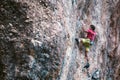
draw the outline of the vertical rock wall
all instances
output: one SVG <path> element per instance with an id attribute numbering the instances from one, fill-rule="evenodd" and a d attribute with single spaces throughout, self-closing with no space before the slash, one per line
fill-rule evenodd
<path id="1" fill-rule="evenodd" d="M 99 72 L 97 76 L 99 80 L 119 80 L 119 71 L 120 67 L 119 63 L 120 43 L 120 26 L 119 28 L 120 22 L 120 0 L 8 0 L 0 0 L 0 78 L 4 80 L 84 80 L 91 79 L 94 73 L 97 69 Z M 91 24 L 95 25 L 96 27 L 97 36 L 94 44 L 91 48 L 88 54 L 90 62 L 90 66 L 89 70 L 90 78 L 87 74 L 87 70 L 83 71 L 83 66 L 85 65 L 84 54 L 85 51 L 83 46 L 81 51 L 75 41 L 75 37 L 85 37 L 84 33 L 81 29 L 82 25 L 87 30 Z"/>
<path id="2" fill-rule="evenodd" d="M 64 52 L 65 54 L 66 44 L 66 36 L 67 38 L 64 22 L 64 20 L 61 20 L 62 16 L 62 6 L 60 2 L 53 0 L 55 1 L 35 0 L 8 0 L 10 1 L 5 0 L 1 0 L 0 3 L 0 53 L 0 64 L 1 68 L 0 73 L 1 73 L 0 78 L 7 80 L 53 80 L 57 79 L 61 66 L 60 67 L 63 57 Z M 61 6 L 56 6 L 56 5 L 60 5 Z"/>
<path id="3" fill-rule="evenodd" d="M 110 4 L 109 12 L 111 13 L 109 20 L 109 26 L 107 28 L 107 49 L 106 47 L 108 58 L 109 62 L 108 60 L 106 67 L 107 65 L 107 67 L 106 71 L 108 72 L 107 75 L 107 79 L 115 80 L 119 80 L 120 76 L 119 73 L 120 67 L 119 63 L 120 61 L 119 56 L 120 58 L 120 8 L 119 10 L 120 6 L 120 1 L 118 0 L 116 1 L 111 1 L 113 2 L 108 4 Z"/>

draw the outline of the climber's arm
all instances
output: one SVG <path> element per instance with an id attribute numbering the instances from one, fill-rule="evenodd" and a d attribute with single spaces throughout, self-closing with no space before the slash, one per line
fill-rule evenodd
<path id="1" fill-rule="evenodd" d="M 87 33 L 88 31 L 83 28 L 85 27 L 82 27 L 82 30 Z"/>

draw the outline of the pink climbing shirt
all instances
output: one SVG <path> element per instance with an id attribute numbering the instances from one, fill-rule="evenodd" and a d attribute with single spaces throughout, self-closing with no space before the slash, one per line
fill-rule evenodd
<path id="1" fill-rule="evenodd" d="M 93 30 L 89 29 L 87 31 L 87 38 L 88 38 L 92 41 L 94 41 L 96 34 Z"/>

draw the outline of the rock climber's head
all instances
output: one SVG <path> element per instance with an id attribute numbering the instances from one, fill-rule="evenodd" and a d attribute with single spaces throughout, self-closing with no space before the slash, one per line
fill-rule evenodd
<path id="1" fill-rule="evenodd" d="M 94 31 L 95 30 L 95 26 L 94 25 L 90 25 L 90 28 Z"/>

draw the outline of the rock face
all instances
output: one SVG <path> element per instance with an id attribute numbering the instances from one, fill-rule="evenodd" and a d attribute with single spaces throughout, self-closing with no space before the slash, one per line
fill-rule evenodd
<path id="1" fill-rule="evenodd" d="M 0 78 L 3 80 L 85 80 L 89 79 L 92 80 L 119 80 L 120 76 L 120 64 L 119 66 L 120 58 L 119 60 L 120 54 L 120 0 L 0 0 Z M 81 28 L 82 26 L 87 30 L 91 24 L 95 25 L 97 34 L 96 39 L 88 54 L 90 62 L 89 70 L 82 70 L 85 63 L 84 54 L 85 53 L 84 48 L 80 49 L 75 42 L 75 38 L 81 37 L 85 37 L 85 35 Z"/>
<path id="2" fill-rule="evenodd" d="M 60 70 L 61 60 L 63 59 L 63 55 L 65 52 L 65 36 L 66 38 L 64 28 L 61 21 L 61 23 L 58 22 L 60 21 L 59 16 L 57 18 L 56 15 L 59 15 L 54 11 L 58 8 L 56 7 L 55 6 L 55 2 L 44 1 L 40 1 L 34 0 L 36 1 L 26 0 L 12 0 L 6 1 L 8 0 L 2 0 L 0 3 L 0 46 L 0 51 L 1 55 L 0 58 L 1 64 L 0 62 L 1 67 L 0 74 L 1 72 L 0 78 L 4 79 L 5 80 L 39 80 L 50 79 L 48 80 L 56 79 Z"/>

